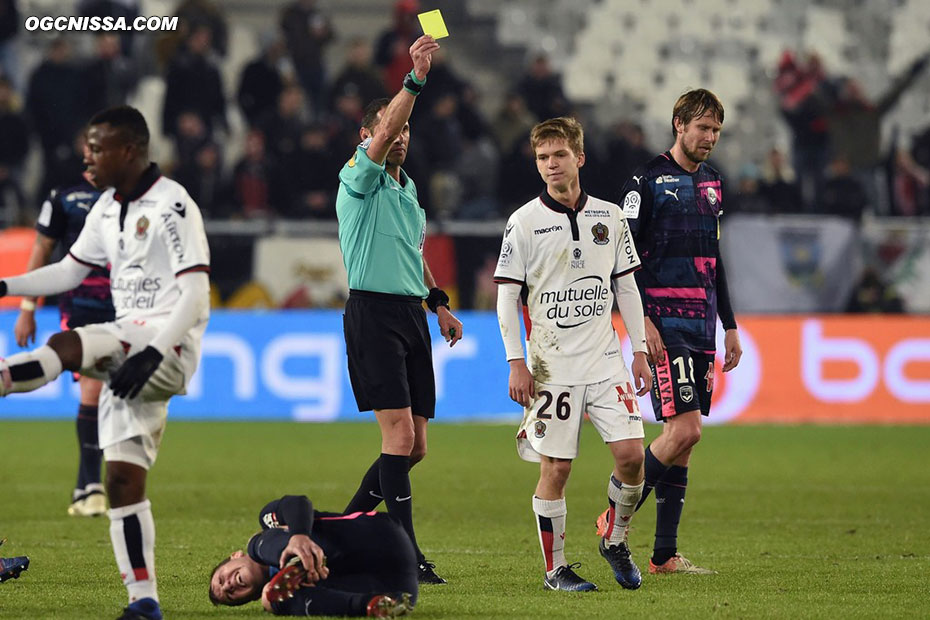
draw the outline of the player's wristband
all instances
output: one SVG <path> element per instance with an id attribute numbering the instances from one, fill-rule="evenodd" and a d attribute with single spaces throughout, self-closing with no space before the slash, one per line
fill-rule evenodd
<path id="1" fill-rule="evenodd" d="M 426 77 L 421 81 L 416 77 L 415 73 L 412 69 L 404 78 L 403 83 L 403 89 L 415 96 L 421 93 L 422 88 L 426 81 Z"/>
<path id="2" fill-rule="evenodd" d="M 438 287 L 435 287 L 430 290 L 426 300 L 426 304 L 430 311 L 437 313 L 438 307 L 443 306 L 449 309 L 449 298 L 447 294 Z"/>
<path id="3" fill-rule="evenodd" d="M 36 302 L 31 300 L 23 299 L 20 304 L 20 309 L 24 311 L 31 312 L 35 311 L 36 307 Z"/>

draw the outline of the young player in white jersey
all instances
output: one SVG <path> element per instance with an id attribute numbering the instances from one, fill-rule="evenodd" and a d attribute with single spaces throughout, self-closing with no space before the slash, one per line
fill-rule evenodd
<path id="1" fill-rule="evenodd" d="M 62 371 L 76 371 L 105 381 L 100 400 L 99 441 L 106 463 L 106 489 L 109 501 L 110 534 L 118 566 L 131 601 L 119 618 L 161 620 L 154 568 L 154 520 L 145 489 L 148 468 L 153 466 L 165 426 L 168 401 L 173 394 L 183 394 L 200 358 L 200 344 L 209 316 L 209 250 L 199 209 L 182 186 L 163 176 L 148 155 L 149 132 L 143 117 L 134 107 L 122 106 L 98 113 L 89 123 L 87 170 L 105 190 L 88 216 L 81 233 L 63 260 L 20 276 L 0 280 L 0 295 L 42 295 L 62 293 L 78 285 L 92 268 L 110 265 L 112 297 L 116 313 L 116 321 L 90 325 L 52 335 L 47 345 L 0 361 L 0 395 L 34 390 L 55 379 Z"/>
<path id="2" fill-rule="evenodd" d="M 518 452 L 523 459 L 540 462 L 540 478 L 532 501 L 546 568 L 545 587 L 554 590 L 592 591 L 597 586 L 577 575 L 564 556 L 566 505 L 564 492 L 573 459 L 577 456 L 582 422 L 586 412 L 614 455 L 615 465 L 608 483 L 609 526 L 598 548 L 611 567 L 615 578 L 624 588 L 635 589 L 641 585 L 640 571 L 632 561 L 627 543 L 627 528 L 643 488 L 643 427 L 636 396 L 646 394 L 653 379 L 646 359 L 643 311 L 639 293 L 632 275 L 640 263 L 627 225 L 618 205 L 587 196 L 580 187 L 579 172 L 585 161 L 582 126 L 574 119 L 561 117 L 545 121 L 532 129 L 531 137 L 537 168 L 547 186 L 545 191 L 512 214 L 506 227 L 495 277 L 498 286 L 497 312 L 510 370 L 509 395 L 524 408 L 524 418 L 517 436 Z M 619 340 L 611 325 L 612 289 L 634 350 L 632 382 L 622 359 Z M 529 367 L 526 362 L 520 335 L 521 290 L 526 308 Z"/>

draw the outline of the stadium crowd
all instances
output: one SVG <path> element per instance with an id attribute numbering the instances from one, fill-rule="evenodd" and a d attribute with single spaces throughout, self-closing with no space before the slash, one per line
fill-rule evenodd
<path id="1" fill-rule="evenodd" d="M 352 38 L 338 73 L 327 75 L 329 47 L 339 34 L 315 0 L 297 0 L 281 9 L 277 31 L 264 36 L 259 54 L 244 66 L 235 86 L 235 101 L 227 101 L 219 64 L 230 48 L 229 27 L 222 5 L 211 0 L 181 0 L 174 13 L 181 18 L 177 32 L 128 35 L 73 33 L 46 41 L 44 59 L 29 76 L 19 76 L 11 50 L 24 31 L 15 0 L 3 0 L 0 15 L 0 73 L 0 130 L 5 138 L 0 149 L 0 192 L 5 224 L 28 223 L 48 189 L 72 180 L 81 168 L 80 153 L 72 147 L 87 119 L 97 110 L 129 101 L 142 75 L 155 74 L 165 78 L 161 125 L 174 148 L 168 171 L 190 190 L 208 219 L 255 218 L 334 219 L 335 174 L 358 140 L 357 128 L 366 102 L 396 91 L 410 63 L 405 51 L 419 32 L 417 0 L 397 0 L 392 9 L 393 24 L 372 41 Z M 806 58 L 786 51 L 778 66 L 773 90 L 792 135 L 791 156 L 774 146 L 764 162 L 747 162 L 729 176 L 737 186 L 735 210 L 756 213 L 829 213 L 857 218 L 865 211 L 896 215 L 930 214 L 930 126 L 906 145 L 902 136 L 887 154 L 879 151 L 879 120 L 919 75 L 928 59 L 925 55 L 882 96 L 869 100 L 856 79 L 829 74 L 815 54 Z M 482 112 L 477 90 L 441 53 L 411 123 L 431 139 L 412 142 L 407 167 L 421 182 L 421 200 L 432 218 L 469 220 L 506 217 L 523 196 L 539 187 L 534 172 L 526 167 L 528 130 L 539 120 L 564 114 L 585 115 L 568 98 L 546 54 L 535 54 L 493 115 Z M 599 131 L 589 131 L 588 162 L 583 172 L 587 186 L 600 195 L 615 196 L 617 183 L 654 150 L 634 120 L 621 119 Z M 111 0 L 80 0 L 76 8 L 83 15 L 137 15 L 137 3 Z M 42 180 L 34 196 L 23 192 L 22 174 L 32 141 L 41 147 Z M 229 111 L 236 106 L 248 128 L 241 139 L 229 132 Z M 232 162 L 224 157 L 229 152 L 242 154 Z"/>
<path id="2" fill-rule="evenodd" d="M 159 157 L 166 172 L 186 187 L 209 221 L 262 219 L 335 220 L 336 173 L 357 144 L 359 123 L 367 101 L 396 92 L 409 66 L 408 47 L 419 33 L 417 0 L 399 0 L 384 8 L 391 25 L 376 36 L 341 41 L 345 57 L 335 62 L 329 56 L 342 35 L 315 0 L 294 0 L 269 19 L 275 29 L 262 35 L 260 48 L 231 84 L 224 84 L 222 65 L 233 44 L 227 10 L 216 0 L 179 0 L 174 12 L 180 19 L 177 31 L 160 33 L 69 33 L 55 37 L 26 33 L 16 0 L 0 0 L 0 173 L 0 226 L 31 225 L 49 189 L 73 182 L 83 168 L 79 144 L 85 124 L 95 111 L 132 100 L 142 79 L 158 75 L 164 82 L 160 119 L 150 119 L 171 146 L 171 155 Z M 922 56 L 879 97 L 869 99 L 855 78 L 830 74 L 816 55 L 785 51 L 776 69 L 773 90 L 792 140 L 787 149 L 773 144 L 764 161 L 747 161 L 727 171 L 728 212 L 828 214 L 859 220 L 864 213 L 907 216 L 930 215 L 930 125 L 915 136 L 895 136 L 889 149 L 880 149 L 880 120 L 922 73 L 929 56 Z M 585 106 L 573 103 L 563 90 L 562 78 L 545 53 L 532 53 L 523 75 L 510 81 L 497 111 L 482 105 L 480 90 L 440 51 L 411 121 L 421 139 L 411 141 L 405 169 L 418 180 L 419 198 L 431 221 L 503 220 L 528 195 L 539 191 L 539 177 L 525 162 L 532 156 L 527 133 L 539 119 L 574 114 L 589 127 L 582 180 L 591 193 L 616 200 L 621 180 L 657 151 L 635 119 L 622 118 L 598 128 Z M 75 10 L 82 15 L 138 15 L 138 0 L 76 0 Z M 43 48 L 43 59 L 30 73 L 22 76 L 16 52 L 26 44 Z"/>

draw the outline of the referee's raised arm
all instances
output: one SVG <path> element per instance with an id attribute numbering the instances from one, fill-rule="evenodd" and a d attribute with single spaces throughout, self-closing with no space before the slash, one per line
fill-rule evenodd
<path id="1" fill-rule="evenodd" d="M 402 89 L 396 94 L 382 114 L 379 122 L 371 137 L 372 139 L 367 151 L 369 159 L 374 163 L 383 164 L 392 145 L 402 131 L 410 117 L 415 99 L 424 84 L 431 65 L 431 55 L 441 47 L 430 35 L 423 35 L 412 44 L 409 51 L 414 64 L 413 70 L 405 77 Z"/>
<path id="2" fill-rule="evenodd" d="M 431 54 L 440 48 L 431 36 L 422 36 L 409 48 L 414 67 L 404 80 L 403 89 L 391 99 L 376 99 L 367 105 L 359 132 L 361 142 L 339 173 L 340 184 L 336 201 L 339 237 L 350 289 L 344 312 L 344 332 L 349 375 L 359 412 L 373 411 L 382 433 L 381 452 L 363 476 L 359 488 L 343 512 L 364 513 L 375 509 L 383 500 L 389 514 L 402 525 L 415 551 L 418 583 L 445 584 L 417 545 L 412 518 L 413 495 L 409 475 L 410 469 L 427 455 L 427 421 L 435 416 L 436 395 L 430 334 L 423 302 L 437 315 L 442 334 L 451 344 L 461 336 L 462 324 L 448 311 L 448 296 L 437 288 L 422 255 L 426 236 L 426 215 L 419 202 L 416 184 L 403 169 L 411 137 L 408 121 L 415 99 L 425 84 L 431 63 Z"/>

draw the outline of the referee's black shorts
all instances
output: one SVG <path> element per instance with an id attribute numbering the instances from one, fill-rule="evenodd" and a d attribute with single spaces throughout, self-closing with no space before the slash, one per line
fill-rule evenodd
<path id="1" fill-rule="evenodd" d="M 350 379 L 359 411 L 411 408 L 414 415 L 432 419 L 435 414 L 435 390 L 430 337 L 425 313 L 420 297 L 351 290 L 344 312 L 344 331 Z"/>

